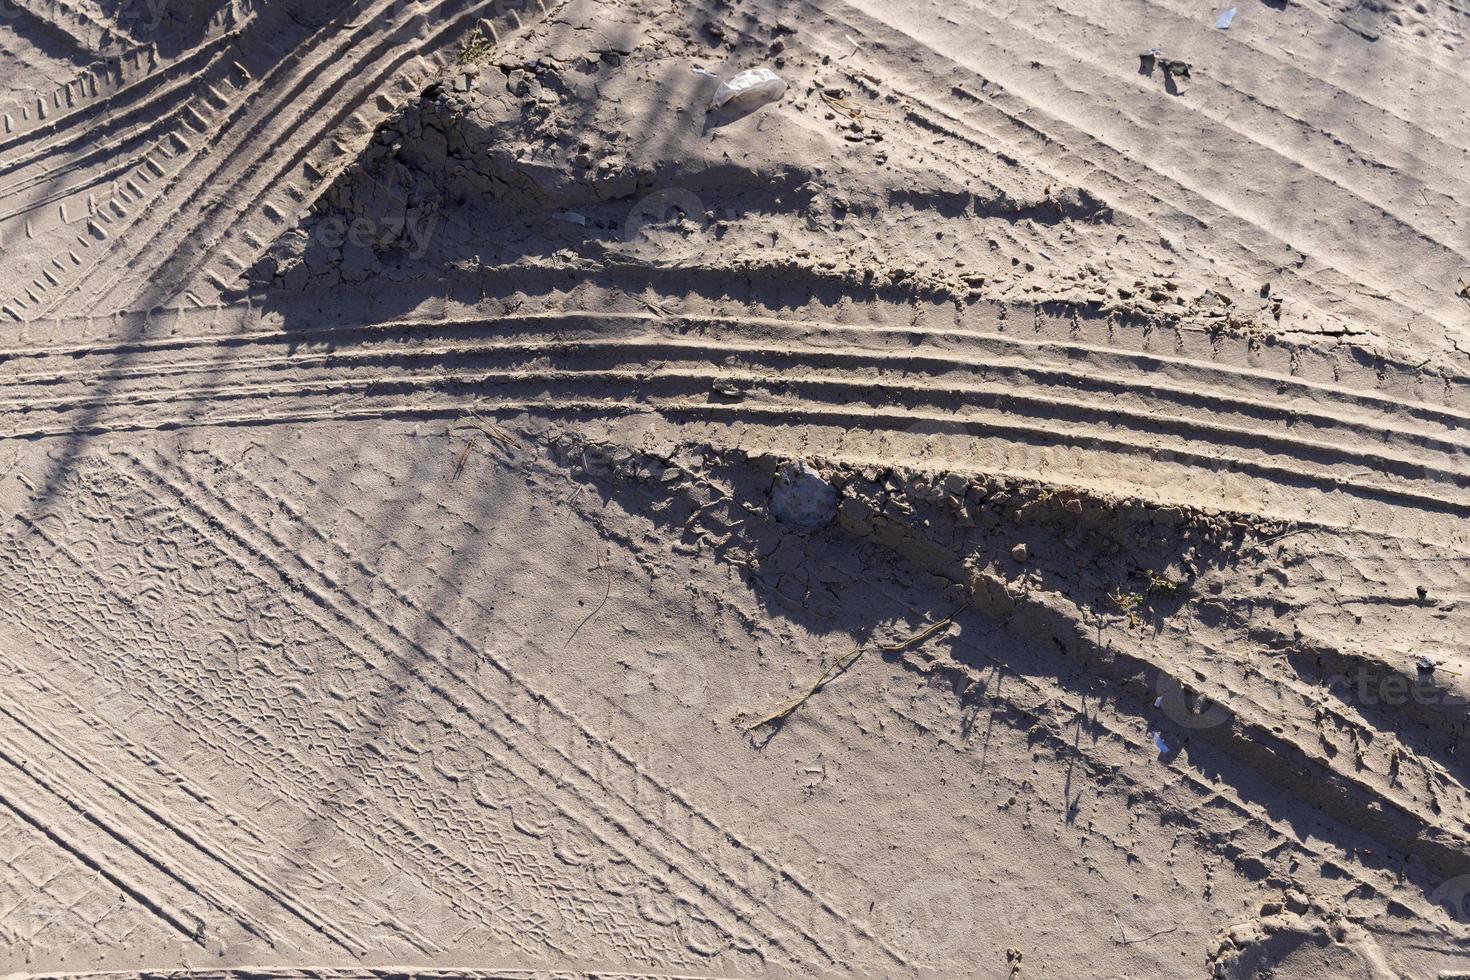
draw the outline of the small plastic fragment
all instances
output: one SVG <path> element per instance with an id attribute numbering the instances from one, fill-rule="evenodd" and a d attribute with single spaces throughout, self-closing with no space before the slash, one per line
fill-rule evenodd
<path id="1" fill-rule="evenodd" d="M 785 93 L 787 86 L 784 80 L 768 68 L 755 68 L 745 70 L 720 82 L 711 100 L 710 111 L 719 109 L 731 103 L 755 104 L 779 100 Z"/>
<path id="2" fill-rule="evenodd" d="M 1162 738 L 1159 732 L 1152 733 L 1153 744 L 1161 756 L 1169 753 L 1169 748 Z"/>
<path id="3" fill-rule="evenodd" d="M 1220 14 L 1215 25 L 1218 30 L 1229 30 L 1238 10 L 1234 7 L 1231 7 Z"/>

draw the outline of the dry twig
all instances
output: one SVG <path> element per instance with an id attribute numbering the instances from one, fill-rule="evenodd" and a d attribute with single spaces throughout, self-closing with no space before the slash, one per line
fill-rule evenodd
<path id="1" fill-rule="evenodd" d="M 808 690 L 782 708 L 747 726 L 744 731 L 749 732 L 766 725 L 785 719 L 829 683 L 844 673 L 860 658 L 865 648 L 859 644 L 853 651 L 829 664 Z M 953 622 L 959 610 L 955 612 L 908 638 L 892 644 L 880 644 L 878 649 L 887 653 L 899 652 L 925 640 Z"/>
<path id="2" fill-rule="evenodd" d="M 477 439 L 473 438 L 467 442 L 457 460 L 451 482 L 457 481 L 466 466 L 467 460 L 477 443 Z"/>
<path id="3" fill-rule="evenodd" d="M 606 577 L 606 584 L 605 593 L 598 605 L 583 618 L 564 645 L 565 650 L 575 638 L 583 627 L 602 609 L 610 596 L 612 577 L 610 567 L 604 554 L 598 565 L 604 569 Z"/>
<path id="4" fill-rule="evenodd" d="M 476 427 L 488 438 L 499 444 L 508 451 L 512 451 L 516 439 L 495 423 L 485 418 L 472 409 L 466 409 L 466 414 L 478 423 Z"/>

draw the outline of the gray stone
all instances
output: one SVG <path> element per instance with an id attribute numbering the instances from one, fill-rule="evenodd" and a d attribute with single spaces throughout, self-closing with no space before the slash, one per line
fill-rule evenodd
<path id="1" fill-rule="evenodd" d="M 781 522 L 809 530 L 814 530 L 825 526 L 836 517 L 838 491 L 805 462 L 796 461 L 783 464 L 778 473 L 771 495 L 772 512 Z"/>

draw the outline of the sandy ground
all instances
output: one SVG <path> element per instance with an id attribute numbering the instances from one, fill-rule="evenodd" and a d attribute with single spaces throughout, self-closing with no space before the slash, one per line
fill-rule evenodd
<path id="1" fill-rule="evenodd" d="M 1220 7 L 1184 0 L 707 0 L 677 5 L 599 0 L 6 0 L 0 32 L 0 973 L 19 977 L 489 980 L 493 977 L 1457 977 L 1470 975 L 1470 777 L 1462 743 L 1470 699 L 1470 193 L 1469 9 L 1451 0 L 1242 0 L 1224 31 Z M 781 99 L 708 109 L 717 79 L 763 65 L 788 83 Z"/>

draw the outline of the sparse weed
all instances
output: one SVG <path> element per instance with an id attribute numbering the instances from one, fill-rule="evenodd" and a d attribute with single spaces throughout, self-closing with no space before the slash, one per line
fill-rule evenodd
<path id="1" fill-rule="evenodd" d="M 1156 591 L 1165 595 L 1174 595 L 1179 588 L 1179 584 L 1164 576 L 1150 570 L 1146 572 L 1149 582 L 1150 591 Z"/>
<path id="2" fill-rule="evenodd" d="M 1170 596 L 1177 595 L 1181 585 L 1164 575 L 1145 569 L 1143 574 L 1148 584 L 1141 592 L 1121 585 L 1113 592 L 1109 594 L 1109 598 L 1127 617 L 1127 625 L 1129 629 L 1139 629 L 1143 623 L 1143 614 L 1148 610 L 1151 598 L 1157 595 Z"/>
<path id="3" fill-rule="evenodd" d="M 1126 592 L 1121 590 L 1109 596 L 1112 600 L 1127 616 L 1127 625 L 1130 630 L 1139 628 L 1142 624 L 1142 620 L 1139 614 L 1143 607 L 1146 597 L 1140 592 Z"/>
<path id="4" fill-rule="evenodd" d="M 458 52 L 457 58 L 459 65 L 468 65 L 477 61 L 489 53 L 494 48 L 494 43 L 482 35 L 477 27 L 461 46 Z"/>

